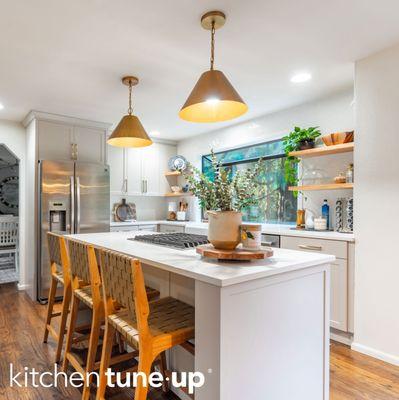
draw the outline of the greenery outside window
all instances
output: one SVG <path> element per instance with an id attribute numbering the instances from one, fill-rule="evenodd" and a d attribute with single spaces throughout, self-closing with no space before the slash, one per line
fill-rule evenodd
<path id="1" fill-rule="evenodd" d="M 249 222 L 291 224 L 296 222 L 297 199 L 291 191 L 288 191 L 288 186 L 285 179 L 285 171 L 284 164 L 286 157 L 283 146 L 283 143 L 281 139 L 221 152 L 215 153 L 217 158 L 225 168 L 229 170 L 232 177 L 239 170 L 253 167 L 256 162 L 262 157 L 262 167 L 258 175 L 259 188 L 257 196 L 259 200 L 258 204 L 243 210 L 243 220 Z M 202 172 L 211 179 L 213 178 L 211 168 L 211 154 L 202 156 Z"/>

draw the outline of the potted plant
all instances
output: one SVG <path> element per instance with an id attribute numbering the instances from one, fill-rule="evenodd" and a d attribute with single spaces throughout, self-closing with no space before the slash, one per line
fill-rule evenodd
<path id="1" fill-rule="evenodd" d="M 212 180 L 202 173 L 195 167 L 189 163 L 187 168 L 183 173 L 188 183 L 189 189 L 199 200 L 200 205 L 206 210 L 209 219 L 208 238 L 215 248 L 222 249 L 233 250 L 240 242 L 240 226 L 242 222 L 242 215 L 241 211 L 245 208 L 257 202 L 256 191 L 258 184 L 256 178 L 260 168 L 261 160 L 252 168 L 239 171 L 232 177 L 230 171 L 219 162 L 212 150 L 211 155 L 211 169 L 214 179 Z"/>
<path id="2" fill-rule="evenodd" d="M 315 139 L 321 135 L 319 127 L 311 127 L 304 129 L 299 128 L 301 127 L 295 127 L 293 131 L 289 133 L 289 135 L 283 137 L 283 142 L 284 150 L 286 154 L 285 167 L 285 179 L 288 184 L 296 185 L 298 181 L 297 174 L 297 165 L 300 161 L 297 157 L 289 156 L 290 152 L 309 149 L 315 147 Z"/>

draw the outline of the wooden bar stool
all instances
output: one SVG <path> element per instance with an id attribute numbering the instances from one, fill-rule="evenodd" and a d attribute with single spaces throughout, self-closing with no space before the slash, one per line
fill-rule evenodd
<path id="1" fill-rule="evenodd" d="M 101 363 L 96 363 L 96 356 L 100 335 L 101 327 L 104 321 L 104 304 L 102 299 L 101 280 L 95 252 L 93 247 L 77 241 L 72 240 L 68 240 L 71 275 L 72 295 L 72 303 L 63 366 L 63 371 L 66 372 L 70 362 L 75 370 L 87 377 L 87 374 L 99 369 Z M 81 301 L 92 310 L 92 317 L 86 365 L 84 367 L 71 350 L 72 346 L 79 306 Z M 125 353 L 112 358 L 111 365 L 128 360 L 138 355 L 137 354 Z M 82 399 L 88 399 L 90 395 L 90 386 L 93 375 L 90 374 L 84 385 Z M 159 296 L 159 292 L 151 288 L 147 288 L 147 293 L 151 298 Z"/>
<path id="2" fill-rule="evenodd" d="M 139 359 L 138 370 L 148 376 L 155 360 L 167 350 L 177 345 L 185 345 L 188 340 L 194 338 L 194 323 L 195 319 L 193 307 L 174 298 L 169 297 L 149 302 L 147 298 L 141 264 L 138 260 L 111 251 L 100 249 L 100 262 L 103 280 L 103 288 L 106 320 L 105 321 L 105 333 L 101 360 L 100 375 L 100 382 L 97 391 L 96 400 L 104 399 L 107 381 L 105 374 L 110 365 L 112 342 L 115 332 L 119 332 L 124 338 L 128 344 L 135 348 L 139 348 Z M 135 400 L 146 400 L 148 388 L 139 376 L 137 387 L 135 391 Z M 118 304 L 126 309 L 118 310 L 114 304 Z"/>
<path id="3" fill-rule="evenodd" d="M 49 254 L 51 273 L 51 284 L 48 299 L 48 305 L 44 337 L 43 342 L 47 343 L 49 333 L 57 342 L 55 361 L 57 363 L 60 361 L 65 331 L 71 296 L 71 282 L 69 268 L 69 260 L 67 250 L 66 242 L 63 236 L 50 232 L 47 233 Z M 53 313 L 56 293 L 58 284 L 63 285 L 63 295 L 62 308 L 61 312 Z M 61 316 L 60 324 L 58 334 L 51 324 L 52 318 Z"/>

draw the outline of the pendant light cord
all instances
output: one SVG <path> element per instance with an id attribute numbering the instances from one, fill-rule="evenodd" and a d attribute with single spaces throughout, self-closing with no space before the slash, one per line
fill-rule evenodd
<path id="1" fill-rule="evenodd" d="M 132 83 L 129 79 L 129 103 L 128 110 L 127 110 L 129 115 L 132 115 L 133 111 L 132 104 Z"/>
<path id="2" fill-rule="evenodd" d="M 214 60 L 215 42 L 215 21 L 212 21 L 211 36 L 211 50 L 210 65 L 210 69 L 213 70 L 214 70 Z"/>

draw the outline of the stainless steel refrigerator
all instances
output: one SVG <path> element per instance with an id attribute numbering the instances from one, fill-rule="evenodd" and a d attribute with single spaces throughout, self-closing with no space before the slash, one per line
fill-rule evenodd
<path id="1" fill-rule="evenodd" d="M 65 234 L 74 233 L 105 232 L 110 231 L 110 201 L 109 166 L 101 164 L 95 164 L 79 162 L 64 162 L 41 160 L 38 167 L 38 180 L 39 184 L 38 193 L 38 229 L 37 234 L 38 238 L 37 261 L 37 291 L 38 301 L 46 302 L 51 278 L 46 235 L 48 231 L 52 231 Z M 63 294 L 60 290 L 58 295 Z"/>

